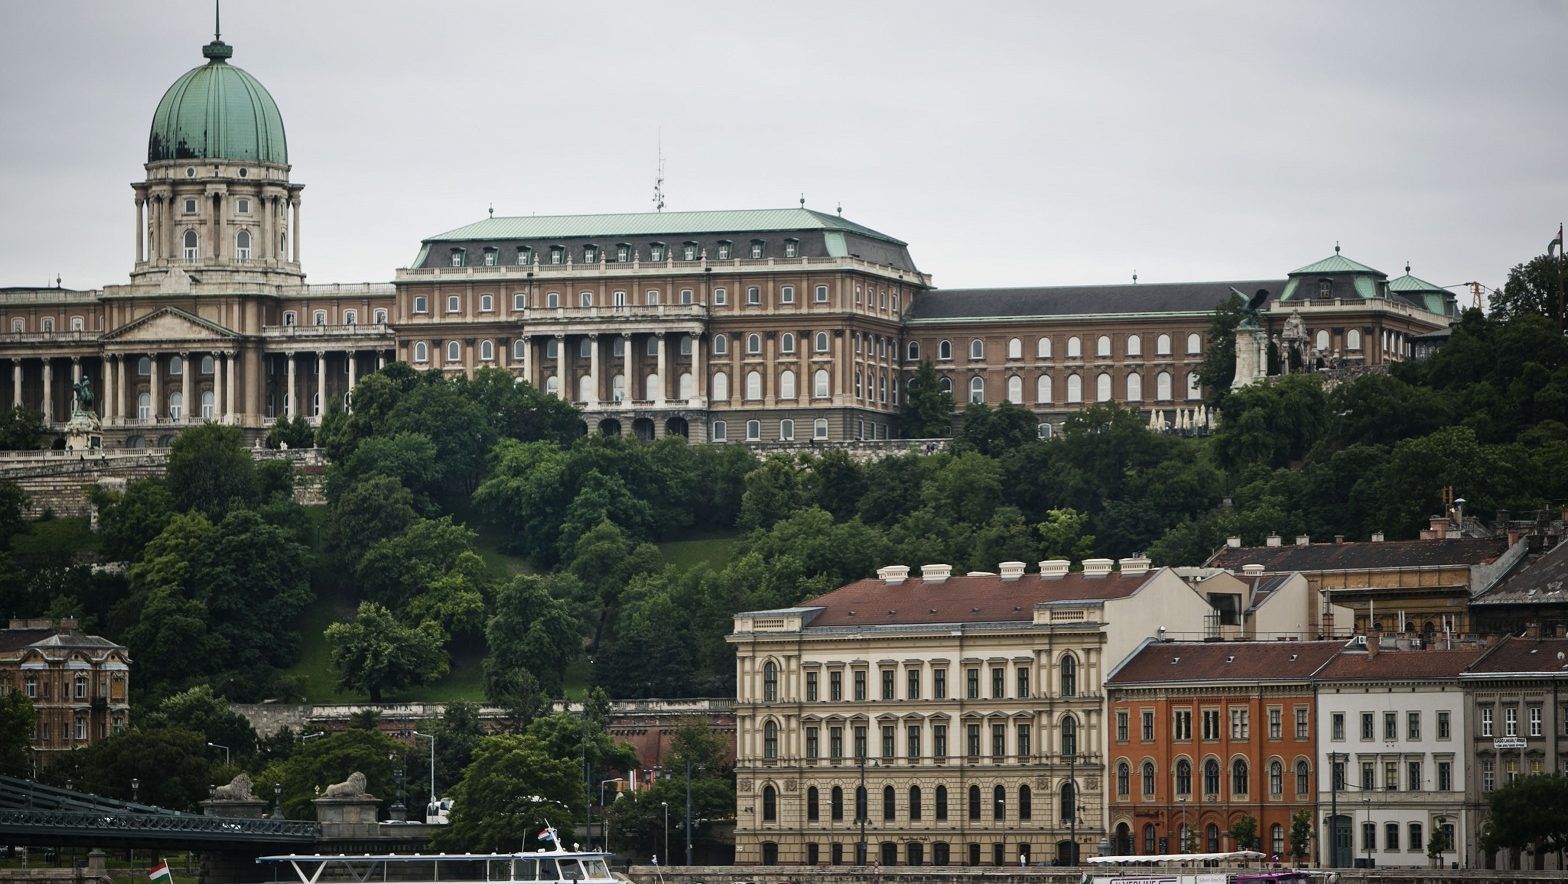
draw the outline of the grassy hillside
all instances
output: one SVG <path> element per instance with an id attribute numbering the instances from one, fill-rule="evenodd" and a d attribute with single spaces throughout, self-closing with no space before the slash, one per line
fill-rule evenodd
<path id="1" fill-rule="evenodd" d="M 743 534 L 737 530 L 730 531 L 701 533 L 659 544 L 659 549 L 667 561 L 685 570 L 704 563 L 714 570 L 723 569 L 737 554 Z"/>

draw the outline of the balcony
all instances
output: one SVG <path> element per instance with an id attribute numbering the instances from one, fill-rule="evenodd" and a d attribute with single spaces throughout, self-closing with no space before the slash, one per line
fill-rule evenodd
<path id="1" fill-rule="evenodd" d="M 527 308 L 521 312 L 525 323 L 541 323 L 553 320 L 568 321 L 608 321 L 657 319 L 702 321 L 708 317 L 708 307 L 696 304 L 659 304 L 655 305 L 639 305 L 549 308 L 545 307 Z"/>
<path id="2" fill-rule="evenodd" d="M 96 344 L 101 333 L 96 331 L 73 330 L 68 331 L 13 332 L 0 335 L 0 344 L 9 343 L 45 343 L 65 344 L 69 343 Z"/>
<path id="3" fill-rule="evenodd" d="M 279 325 L 267 326 L 262 329 L 262 336 L 267 339 L 309 341 L 318 339 L 341 338 L 386 338 L 390 340 L 392 333 L 388 324 L 381 323 L 334 325 Z"/>

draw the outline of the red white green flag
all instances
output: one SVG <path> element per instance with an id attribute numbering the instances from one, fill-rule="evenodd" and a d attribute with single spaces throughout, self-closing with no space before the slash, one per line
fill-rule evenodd
<path id="1" fill-rule="evenodd" d="M 160 881 L 160 879 L 167 884 L 172 884 L 172 875 L 166 861 L 160 861 L 157 865 L 150 869 L 147 876 L 151 881 Z"/>

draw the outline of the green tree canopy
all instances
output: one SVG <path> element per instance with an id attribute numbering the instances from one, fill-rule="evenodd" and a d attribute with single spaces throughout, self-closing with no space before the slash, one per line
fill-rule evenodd
<path id="1" fill-rule="evenodd" d="M 413 627 L 402 625 L 385 606 L 370 602 L 361 602 L 354 621 L 330 624 L 325 633 L 331 649 L 332 661 L 343 687 L 365 691 L 372 702 L 381 703 L 383 691 L 431 682 L 445 674 L 449 663 L 442 647 L 445 637 L 437 625 L 429 622 Z"/>
<path id="2" fill-rule="evenodd" d="M 899 433 L 906 438 L 945 438 L 951 435 L 952 417 L 954 406 L 952 392 L 943 388 L 930 360 L 923 360 L 905 385 L 905 395 L 898 407 Z"/>
<path id="3" fill-rule="evenodd" d="M 245 445 L 240 427 L 209 422 L 186 430 L 176 438 L 170 451 L 166 480 L 175 507 L 181 510 L 198 510 L 218 519 L 234 506 L 244 506 L 256 501 L 257 491 L 254 462 Z"/>
<path id="4" fill-rule="evenodd" d="M 1561 854 L 1568 846 L 1568 775 L 1558 773 L 1521 776 L 1492 791 L 1488 796 L 1489 814 L 1481 833 L 1481 846 L 1488 851 L 1515 849 Z"/>
<path id="5" fill-rule="evenodd" d="M 532 734 L 505 734 L 481 738 L 474 751 L 473 758 L 452 793 L 454 804 L 449 823 L 438 832 L 433 845 L 442 850 L 485 851 L 512 851 L 550 845 L 540 844 L 536 835 L 547 825 L 553 825 L 568 844 L 575 828 L 583 821 L 578 814 L 582 784 L 580 763 L 552 752 L 545 742 Z"/>

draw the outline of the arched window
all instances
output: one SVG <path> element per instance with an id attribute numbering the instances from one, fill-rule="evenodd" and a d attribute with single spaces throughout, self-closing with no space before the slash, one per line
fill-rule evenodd
<path id="1" fill-rule="evenodd" d="M 1036 403 L 1040 404 L 1049 404 L 1052 400 L 1052 378 L 1048 375 L 1040 375 L 1037 379 Z"/>
<path id="2" fill-rule="evenodd" d="M 884 787 L 882 795 L 882 818 L 885 820 L 894 820 L 896 817 L 896 793 L 894 787 L 889 785 Z"/>
<path id="3" fill-rule="evenodd" d="M 713 400 L 728 401 L 730 397 L 728 386 L 728 380 L 727 373 L 722 371 L 714 373 L 711 386 Z"/>
<path id="4" fill-rule="evenodd" d="M 1166 371 L 1159 371 L 1156 376 L 1156 401 L 1169 401 L 1172 396 L 1171 384 L 1172 382 L 1171 374 Z"/>
<path id="5" fill-rule="evenodd" d="M 1209 795 L 1217 795 L 1220 790 L 1220 769 L 1219 762 L 1211 757 L 1204 762 L 1204 794 Z"/>
<path id="6" fill-rule="evenodd" d="M 181 392 L 176 391 L 169 394 L 167 398 L 167 412 L 171 420 L 177 422 L 181 420 L 183 416 L 183 396 Z"/>
<path id="7" fill-rule="evenodd" d="M 137 400 L 137 420 L 144 423 L 149 421 L 151 417 L 151 397 L 147 392 L 138 393 Z"/>
<path id="8" fill-rule="evenodd" d="M 807 789 L 806 796 L 806 817 L 808 822 L 816 822 L 820 820 L 820 814 L 819 801 L 820 795 L 818 787 L 812 786 Z"/>
<path id="9" fill-rule="evenodd" d="M 447 343 L 446 352 L 446 359 L 449 363 L 461 361 L 461 344 L 457 341 L 452 341 Z"/>
<path id="10" fill-rule="evenodd" d="M 969 402 L 975 404 L 983 403 L 985 401 L 984 384 L 983 378 L 979 376 L 974 376 L 969 383 Z"/>
<path id="11" fill-rule="evenodd" d="M 204 420 L 211 420 L 214 416 L 214 396 L 212 390 L 202 391 L 200 398 L 201 418 Z"/>
<path id="12" fill-rule="evenodd" d="M 241 230 L 236 234 L 235 249 L 235 257 L 240 260 L 248 260 L 251 256 L 251 236 L 249 232 L 245 230 Z"/>
<path id="13" fill-rule="evenodd" d="M 1096 383 L 1096 401 L 1101 402 L 1106 402 L 1111 401 L 1112 395 L 1112 379 L 1110 373 L 1101 373 L 1097 376 Z"/>
<path id="14" fill-rule="evenodd" d="M 950 341 L 943 340 L 938 343 L 938 355 L 937 357 L 939 361 L 946 361 L 952 359 L 952 346 Z"/>
<path id="15" fill-rule="evenodd" d="M 1245 795 L 1249 792 L 1248 773 L 1248 766 L 1245 759 L 1236 758 L 1232 766 L 1232 792 L 1237 795 Z"/>
<path id="16" fill-rule="evenodd" d="M 585 402 L 597 398 L 596 379 L 590 375 L 583 375 L 578 380 L 577 400 Z"/>
<path id="17" fill-rule="evenodd" d="M 1125 381 L 1126 391 L 1126 399 L 1130 402 L 1137 402 L 1142 400 L 1141 376 L 1138 372 L 1130 372 L 1127 376 Z"/>
<path id="18" fill-rule="evenodd" d="M 545 307 L 551 309 L 555 309 L 560 307 L 560 296 L 558 292 L 547 292 L 545 300 Z"/>
<path id="19" fill-rule="evenodd" d="M 487 339 L 480 341 L 479 350 L 479 356 L 481 360 L 488 362 L 494 360 L 494 344 L 492 340 Z"/>
<path id="20" fill-rule="evenodd" d="M 1270 848 L 1271 852 L 1277 855 L 1283 855 L 1285 851 L 1285 846 L 1284 831 L 1281 824 L 1275 823 L 1270 827 Z M 1419 824 L 1411 824 L 1416 827 L 1419 828 Z M 1419 837 L 1415 841 L 1419 843 Z"/>
<path id="21" fill-rule="evenodd" d="M 970 344 L 969 349 L 969 359 L 972 361 L 984 360 L 984 344 L 982 340 L 978 339 L 973 339 Z"/>
<path id="22" fill-rule="evenodd" d="M 1191 371 L 1187 373 L 1186 388 L 1186 398 L 1190 400 L 1201 398 L 1201 380 L 1197 371 Z"/>
<path id="23" fill-rule="evenodd" d="M 795 335 L 790 332 L 785 332 L 780 337 L 780 352 L 786 354 L 792 354 L 795 352 L 796 340 Z"/>
<path id="24" fill-rule="evenodd" d="M 775 822 L 777 819 L 777 790 L 771 784 L 764 787 L 762 798 L 762 804 L 763 808 L 762 815 L 764 822 Z"/>
<path id="25" fill-rule="evenodd" d="M 1142 794 L 1146 796 L 1150 796 L 1154 795 L 1156 786 L 1156 768 L 1154 762 L 1146 759 L 1141 766 L 1141 778 Z"/>
<path id="26" fill-rule="evenodd" d="M 1105 335 L 1097 336 L 1096 345 L 1096 357 L 1111 357 L 1111 340 L 1109 336 Z"/>
<path id="27" fill-rule="evenodd" d="M 1074 716 L 1069 714 L 1063 716 L 1059 728 L 1061 749 L 1059 754 L 1066 755 L 1075 755 L 1077 746 L 1077 722 Z"/>
<path id="28" fill-rule="evenodd" d="M 938 821 L 945 821 L 948 817 L 948 791 L 946 785 L 938 785 L 935 792 L 934 813 L 934 818 Z"/>
<path id="29" fill-rule="evenodd" d="M 719 334 L 714 336 L 712 343 L 712 350 L 714 355 L 727 355 L 728 347 L 727 336 L 723 334 Z"/>
<path id="30" fill-rule="evenodd" d="M 1127 336 L 1126 343 L 1126 355 L 1130 357 L 1137 356 L 1141 356 L 1141 336 L 1134 334 Z"/>
<path id="31" fill-rule="evenodd" d="M 1284 771 L 1282 763 L 1277 760 L 1270 762 L 1269 773 L 1269 785 L 1270 795 L 1274 797 L 1280 797 L 1283 793 L 1283 775 Z"/>
<path id="32" fill-rule="evenodd" d="M 1189 333 L 1187 337 L 1186 346 L 1186 352 L 1190 355 L 1197 355 L 1201 353 L 1201 338 L 1199 334 L 1195 333 Z"/>
<path id="33" fill-rule="evenodd" d="M 1130 790 L 1130 767 L 1127 762 L 1123 761 L 1118 764 L 1116 775 L 1116 787 L 1117 795 L 1122 798 L 1129 798 Z"/>
<path id="34" fill-rule="evenodd" d="M 785 400 L 793 400 L 797 398 L 796 385 L 796 376 L 794 371 L 787 369 L 780 373 L 778 388 L 778 398 Z"/>
<path id="35" fill-rule="evenodd" d="M 858 786 L 855 791 L 855 805 L 854 812 L 856 821 L 865 820 L 869 819 L 868 795 L 865 786 Z"/>
<path id="36" fill-rule="evenodd" d="M 993 788 L 993 816 L 995 820 L 1001 821 L 1006 819 L 1006 791 L 1004 786 L 998 785 Z"/>
<path id="37" fill-rule="evenodd" d="M 1157 337 L 1156 344 L 1156 355 L 1161 356 L 1167 356 L 1171 354 L 1171 337 L 1167 334 L 1161 334 Z"/>
<path id="38" fill-rule="evenodd" d="M 1061 822 L 1067 822 L 1075 820 L 1077 811 L 1076 788 L 1072 782 L 1064 782 L 1061 787 L 1059 798 L 1059 818 Z"/>
<path id="39" fill-rule="evenodd" d="M 833 821 L 842 821 L 844 818 L 844 800 L 842 787 L 838 786 L 833 786 L 830 792 L 830 819 Z"/>
<path id="40" fill-rule="evenodd" d="M 184 362 L 182 358 L 178 356 L 170 356 L 168 363 L 168 375 L 177 377 L 183 375 L 184 369 Z"/>
<path id="41" fill-rule="evenodd" d="M 1051 339 L 1048 337 L 1042 337 L 1037 340 L 1037 359 L 1049 359 L 1052 355 Z"/>
<path id="42" fill-rule="evenodd" d="M 763 696 L 764 702 L 776 702 L 778 685 L 778 665 L 772 661 L 767 661 L 763 667 Z"/>
<path id="43" fill-rule="evenodd" d="M 907 347 L 907 360 L 911 362 L 918 362 L 920 357 L 920 349 L 918 341 L 909 341 Z"/>
<path id="44" fill-rule="evenodd" d="M 313 325 L 317 327 L 324 327 L 327 323 L 327 313 L 323 310 L 317 310 L 313 312 Z"/>
<path id="45" fill-rule="evenodd" d="M 778 725 L 774 720 L 770 719 L 764 723 L 763 734 L 763 758 L 772 760 L 778 758 Z"/>
<path id="46" fill-rule="evenodd" d="M 661 386 L 661 379 L 657 373 L 648 373 L 644 378 L 643 392 L 644 394 L 641 398 L 650 399 L 654 398 L 656 393 L 662 397 L 663 393 L 663 389 Z M 638 398 L 633 390 L 632 398 Z"/>
<path id="47" fill-rule="evenodd" d="M 1330 344 L 1330 335 L 1327 329 L 1321 329 L 1316 332 L 1315 341 L 1315 348 L 1321 352 L 1328 351 Z"/>
<path id="48" fill-rule="evenodd" d="M 979 786 L 975 785 L 971 785 L 968 790 L 967 815 L 969 820 L 978 821 L 980 817 L 981 795 Z"/>
<path id="49" fill-rule="evenodd" d="M 1175 791 L 1178 796 L 1186 796 L 1191 794 L 1192 788 L 1192 769 L 1190 761 L 1186 759 L 1179 759 L 1176 765 L 1175 782 Z"/>
<path id="50" fill-rule="evenodd" d="M 199 238 L 197 233 L 193 230 L 187 230 L 183 236 L 183 258 L 187 261 L 193 261 L 197 260 L 199 252 Z"/>
<path id="51" fill-rule="evenodd" d="M 695 384 L 693 375 L 689 372 L 682 372 L 678 378 L 677 384 L 679 397 L 684 400 L 689 400 L 695 397 Z"/>
<path id="52" fill-rule="evenodd" d="M 559 399 L 561 387 L 559 378 L 552 375 L 546 379 L 544 392 L 550 395 L 556 395 Z"/>
<path id="53" fill-rule="evenodd" d="M 817 353 L 827 353 L 829 350 L 829 336 L 827 332 L 817 332 L 814 338 L 814 348 Z"/>
<path id="54" fill-rule="evenodd" d="M 949 376 L 943 376 L 939 378 L 939 387 L 942 392 L 946 394 L 951 395 L 953 391 L 953 387 L 952 378 Z"/>
<path id="55" fill-rule="evenodd" d="M 422 363 L 428 361 L 428 347 L 425 341 L 417 341 L 413 344 L 412 353 L 412 358 L 415 363 Z"/>
<path id="56" fill-rule="evenodd" d="M 818 369 L 814 372 L 813 379 L 813 396 L 816 398 L 828 398 L 830 395 L 830 381 L 829 372 L 825 369 Z"/>
<path id="57" fill-rule="evenodd" d="M 1066 394 L 1068 403 L 1080 403 L 1083 401 L 1082 392 L 1082 379 L 1080 375 L 1072 374 L 1067 377 L 1067 389 Z"/>
<path id="58" fill-rule="evenodd" d="M 1077 665 L 1075 657 L 1070 654 L 1064 654 L 1060 662 L 1060 692 L 1062 697 L 1076 697 L 1076 673 Z"/>
<path id="59" fill-rule="evenodd" d="M 760 400 L 763 395 L 763 385 L 761 372 L 755 371 L 751 371 L 746 374 L 745 385 L 745 398 L 749 400 Z"/>
<path id="60" fill-rule="evenodd" d="M 1362 349 L 1361 334 L 1360 329 L 1349 329 L 1346 333 L 1345 339 L 1346 345 L 1346 349 L 1350 351 L 1358 351 Z"/>
<path id="61" fill-rule="evenodd" d="M 917 786 L 911 786 L 908 791 L 908 816 L 910 820 L 920 820 L 923 815 L 923 811 L 921 799 L 921 789 Z"/>
<path id="62" fill-rule="evenodd" d="M 746 421 L 746 441 L 760 441 L 761 437 L 761 425 L 760 420 L 753 420 Z"/>
<path id="63" fill-rule="evenodd" d="M 1310 791 L 1310 766 L 1306 760 L 1298 760 L 1295 767 L 1296 775 L 1296 792 L 1298 796 L 1305 795 Z"/>
<path id="64" fill-rule="evenodd" d="M 1070 336 L 1067 342 L 1067 351 L 1066 356 L 1070 359 L 1080 359 L 1082 354 L 1081 341 L 1078 336 Z"/>
<path id="65" fill-rule="evenodd" d="M 1021 359 L 1023 350 L 1021 339 L 1017 338 L 1012 338 L 1008 340 L 1007 349 L 1007 355 L 1009 359 Z"/>
<path id="66" fill-rule="evenodd" d="M 727 421 L 719 420 L 713 422 L 711 426 L 711 440 L 715 442 L 723 442 L 727 441 Z"/>
<path id="67" fill-rule="evenodd" d="M 856 398 L 864 398 L 864 381 L 862 372 L 857 369 L 854 375 L 854 390 Z"/>
<path id="68" fill-rule="evenodd" d="M 755 333 L 747 335 L 746 342 L 746 353 L 749 355 L 756 355 L 762 353 L 761 336 Z"/>
<path id="69" fill-rule="evenodd" d="M 1023 400 L 1023 379 L 1018 376 L 1010 376 L 1007 381 L 1007 396 L 1006 401 L 1015 404 L 1022 404 Z"/>

